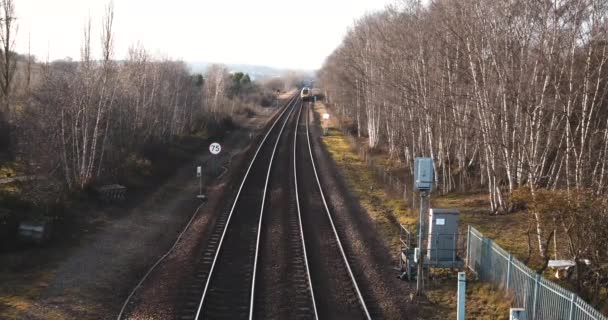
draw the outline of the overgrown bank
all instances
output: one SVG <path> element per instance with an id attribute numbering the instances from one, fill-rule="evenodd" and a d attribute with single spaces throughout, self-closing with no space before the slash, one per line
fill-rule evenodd
<path id="1" fill-rule="evenodd" d="M 549 259 L 564 259 L 574 261 L 577 272 L 567 274 L 567 282 L 581 296 L 597 305 L 605 304 L 608 285 L 608 235 L 605 226 L 608 222 L 608 71 L 608 31 L 605 27 L 608 9 L 605 1 L 514 2 L 473 0 L 437 0 L 427 4 L 417 1 L 406 1 L 367 15 L 356 21 L 334 52 L 328 57 L 319 75 L 334 112 L 347 122 L 349 131 L 359 138 L 357 145 L 385 151 L 393 161 L 403 163 L 405 173 L 412 171 L 413 158 L 421 156 L 430 157 L 435 161 L 438 191 L 442 194 L 484 189 L 492 215 L 509 215 L 525 209 L 529 214 L 524 219 L 530 226 L 522 244 L 530 243 L 540 257 L 531 263 L 538 272 L 545 272 Z"/>
<path id="2" fill-rule="evenodd" d="M 356 149 L 338 127 L 338 121 L 330 110 L 332 120 L 321 123 L 328 129 L 327 135 L 323 137 L 323 141 L 344 178 L 363 206 L 376 226 L 376 230 L 380 233 L 397 257 L 399 246 L 399 231 L 398 224 L 413 224 L 417 222 L 418 216 L 417 211 L 409 207 L 402 194 L 391 191 L 374 175 L 373 171 L 359 155 Z M 526 246 L 522 247 L 519 241 L 525 237 L 527 223 L 522 218 L 526 215 L 522 213 L 503 216 L 489 216 L 489 204 L 485 194 L 452 194 L 432 198 L 432 206 L 443 208 L 457 208 L 461 210 L 461 225 L 464 232 L 468 223 L 472 224 L 496 239 L 498 243 L 523 255 L 527 252 Z M 425 298 L 416 301 L 420 306 L 420 316 L 424 319 L 441 319 L 454 318 L 456 313 L 456 277 L 440 272 L 433 275 Z M 489 285 L 471 281 L 467 291 L 468 315 L 477 319 L 508 319 L 509 301 L 500 294 L 494 293 Z M 372 155 L 377 163 L 389 164 L 386 153 L 378 152 Z M 323 102 L 316 102 L 315 111 L 320 114 L 328 112 Z M 404 301 L 409 301 L 411 297 L 403 297 Z M 395 272 L 395 281 L 401 281 L 396 278 L 399 273 Z M 397 266 L 397 258 L 395 258 L 395 266 Z"/>
<path id="3" fill-rule="evenodd" d="M 241 151 L 275 108 L 256 108 L 256 117 L 235 116 L 235 125 L 224 138 L 197 139 L 172 146 L 180 153 L 187 154 L 188 158 L 183 164 L 171 163 L 166 177 L 159 177 L 153 165 L 150 174 L 137 180 L 137 191 L 129 196 L 125 202 L 111 204 L 101 203 L 93 198 L 85 199 L 69 209 L 72 220 L 72 224 L 50 243 L 40 246 L 21 246 L 0 255 L 0 318 L 5 319 L 89 319 L 112 316 L 141 274 L 162 255 L 175 239 L 200 202 L 194 196 L 198 191 L 198 182 L 195 178 L 195 165 L 208 163 L 208 141 L 220 141 L 224 147 L 224 155 L 215 163 L 230 168 L 232 155 Z M 212 187 L 215 180 L 209 180 L 217 176 L 212 167 L 204 169 L 204 187 Z"/>

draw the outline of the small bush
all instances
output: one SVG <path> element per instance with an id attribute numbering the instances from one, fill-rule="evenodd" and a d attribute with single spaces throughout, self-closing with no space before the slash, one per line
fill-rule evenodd
<path id="1" fill-rule="evenodd" d="M 10 163 L 6 164 L 0 163 L 0 179 L 3 178 L 8 178 L 16 176 L 16 171 L 14 167 L 14 164 Z"/>
<path id="2" fill-rule="evenodd" d="M 225 116 L 221 121 L 221 128 L 223 128 L 225 132 L 226 131 L 234 130 L 236 127 L 236 126 L 231 116 Z"/>
<path id="3" fill-rule="evenodd" d="M 250 107 L 244 107 L 241 111 L 241 113 L 246 115 L 247 118 L 251 118 L 255 116 L 256 114 L 256 112 Z"/>
<path id="4" fill-rule="evenodd" d="M 262 107 L 269 107 L 273 105 L 274 97 L 272 96 L 264 95 L 260 100 L 260 102 L 259 102 Z"/>
<path id="5" fill-rule="evenodd" d="M 150 176 L 152 173 L 152 162 L 148 159 L 141 157 L 134 153 L 131 153 L 127 158 L 126 164 L 129 171 L 137 175 L 144 176 Z"/>
<path id="6" fill-rule="evenodd" d="M 233 120 L 231 116 L 227 115 L 223 115 L 219 120 L 215 121 L 210 121 L 207 125 L 206 130 L 209 136 L 210 140 L 222 140 L 225 135 L 227 131 L 231 131 L 235 129 L 236 125 Z"/>

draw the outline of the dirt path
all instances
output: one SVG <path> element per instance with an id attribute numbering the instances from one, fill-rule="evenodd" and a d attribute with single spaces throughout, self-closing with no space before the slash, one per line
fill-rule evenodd
<path id="1" fill-rule="evenodd" d="M 31 285 L 41 287 L 28 297 L 0 296 L 0 312 L 3 304 L 10 305 L 13 310 L 7 312 L 8 316 L 18 319 L 115 319 L 126 296 L 152 264 L 169 249 L 196 209 L 201 203 L 195 196 L 198 192 L 198 181 L 195 177 L 196 164 L 204 163 L 209 154 L 203 151 L 192 163 L 181 168 L 151 194 L 145 196 L 141 203 L 130 209 L 108 208 L 94 213 L 103 221 L 100 228 L 78 240 L 80 243 L 70 248 L 64 258 L 60 258 L 56 264 L 51 266 L 40 266 L 37 272 L 44 268 L 43 279 L 36 277 Z M 205 206 L 215 204 L 215 199 L 221 196 L 222 182 L 229 178 L 233 166 L 237 165 L 234 160 L 245 149 L 251 139 L 267 120 L 273 109 L 268 109 L 269 113 L 243 120 L 241 128 L 230 133 L 223 141 L 223 152 L 232 155 L 222 157 L 222 165 L 230 169 L 221 179 L 208 186 L 210 200 L 198 213 L 200 218 L 192 225 L 199 228 L 210 220 Z"/>

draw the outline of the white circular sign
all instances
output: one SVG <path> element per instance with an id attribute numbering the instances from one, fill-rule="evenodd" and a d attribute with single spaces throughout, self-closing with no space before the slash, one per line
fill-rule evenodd
<path id="1" fill-rule="evenodd" d="M 323 115 L 323 119 L 329 119 L 330 115 L 328 113 L 324 113 Z"/>
<path id="2" fill-rule="evenodd" d="M 209 149 L 210 152 L 215 155 L 219 154 L 221 151 L 221 145 L 219 143 L 213 142 L 215 143 L 210 144 Z"/>

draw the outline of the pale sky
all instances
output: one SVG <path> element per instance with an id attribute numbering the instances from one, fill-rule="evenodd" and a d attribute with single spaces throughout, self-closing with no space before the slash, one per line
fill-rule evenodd
<path id="1" fill-rule="evenodd" d="M 307 0 L 301 1 L 275 0 L 114 0 L 115 14 L 115 59 L 124 59 L 130 45 L 140 41 L 151 53 L 192 62 L 209 62 L 254 64 L 285 68 L 316 69 L 341 41 L 348 27 L 358 18 L 367 12 L 381 9 L 394 0 Z M 47 56 L 52 60 L 68 57 L 79 59 L 83 28 L 88 16 L 92 18 L 93 30 L 92 39 L 96 56 L 99 56 L 99 28 L 104 9 L 109 0 L 15 0 L 18 23 L 17 51 L 27 53 L 28 34 L 31 35 L 31 52 L 41 60 L 46 60 Z"/>

